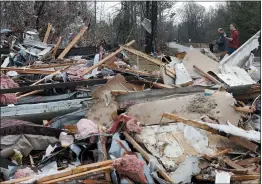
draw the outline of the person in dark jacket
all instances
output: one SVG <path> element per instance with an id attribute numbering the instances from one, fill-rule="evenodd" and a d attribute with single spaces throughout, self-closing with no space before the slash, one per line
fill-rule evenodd
<path id="1" fill-rule="evenodd" d="M 219 28 L 218 31 L 219 37 L 217 41 L 216 42 L 217 46 L 218 44 L 218 49 L 220 53 L 219 56 L 220 54 L 220 59 L 222 59 L 227 52 L 227 42 L 226 35 L 223 29 L 221 28 Z"/>

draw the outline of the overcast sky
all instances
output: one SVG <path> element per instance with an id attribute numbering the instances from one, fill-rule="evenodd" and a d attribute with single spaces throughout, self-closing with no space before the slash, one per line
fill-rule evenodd
<path id="1" fill-rule="evenodd" d="M 120 9 L 121 5 L 120 6 L 120 1 L 115 1 L 113 2 L 97 2 L 97 20 L 103 19 L 108 20 L 109 18 L 109 13 L 112 16 L 116 15 L 118 11 L 116 10 Z M 194 1 L 196 2 L 203 6 L 208 10 L 210 6 L 215 7 L 217 4 L 217 0 L 216 2 L 198 1 Z M 181 6 L 184 2 L 177 2 L 175 6 L 174 11 Z"/>

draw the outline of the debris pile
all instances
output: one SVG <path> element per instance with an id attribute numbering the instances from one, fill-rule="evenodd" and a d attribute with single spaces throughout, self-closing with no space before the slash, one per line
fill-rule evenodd
<path id="1" fill-rule="evenodd" d="M 1 143 L 1 183 L 116 183 L 201 183 L 259 182 L 261 166 L 260 144 L 261 92 L 260 80 L 257 75 L 251 75 L 256 68 L 250 48 L 256 48 L 259 32 L 231 55 L 220 62 L 216 57 L 208 52 L 174 44 L 168 47 L 178 47 L 179 51 L 173 55 L 165 55 L 164 51 L 153 57 L 135 49 L 134 40 L 110 52 L 105 50 L 102 43 L 98 51 L 91 56 L 95 59 L 88 58 L 74 46 L 84 33 L 88 30 L 89 24 L 85 25 L 67 47 L 57 54 L 61 38 L 54 44 L 47 44 L 50 27 L 49 23 L 46 35 L 42 43 L 33 31 L 27 33 L 35 36 L 26 37 L 21 43 L 17 40 L 11 45 L 12 51 L 2 62 L 1 71 L 1 125 L 0 129 Z M 80 55 L 72 57 L 68 52 L 72 49 Z"/>

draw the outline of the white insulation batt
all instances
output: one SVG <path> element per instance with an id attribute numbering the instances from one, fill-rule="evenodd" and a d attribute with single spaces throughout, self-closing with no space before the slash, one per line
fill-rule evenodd
<path id="1" fill-rule="evenodd" d="M 174 183 L 178 183 L 182 182 L 185 183 L 190 182 L 193 175 L 197 175 L 201 171 L 200 166 L 201 162 L 202 161 L 198 159 L 205 154 L 208 155 L 214 155 L 217 151 L 217 146 L 220 149 L 226 146 L 230 145 L 230 147 L 236 147 L 236 145 L 232 145 L 232 143 L 226 138 L 218 135 L 212 134 L 203 130 L 188 126 L 182 123 L 174 123 L 162 126 L 158 125 L 148 126 L 143 127 L 141 134 L 137 134 L 135 138 L 139 143 L 143 144 L 152 155 L 156 157 L 165 168 L 169 176 L 170 176 Z"/>

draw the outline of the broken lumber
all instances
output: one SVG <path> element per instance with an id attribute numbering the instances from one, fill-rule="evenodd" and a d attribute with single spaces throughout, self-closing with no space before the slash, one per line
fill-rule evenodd
<path id="1" fill-rule="evenodd" d="M 62 181 L 68 180 L 78 177 L 93 173 L 100 172 L 106 172 L 106 171 L 111 169 L 114 166 L 109 165 L 111 166 L 107 166 L 91 170 L 83 172 L 77 174 L 73 174 L 69 176 L 64 177 L 55 179 L 54 180 L 50 180 L 43 182 L 43 184 L 47 184 L 56 183 Z"/>
<path id="2" fill-rule="evenodd" d="M 162 117 L 165 117 L 169 119 L 174 120 L 177 122 L 181 122 L 190 126 L 191 126 L 205 130 L 210 132 L 216 134 L 226 137 L 236 136 L 237 137 L 241 137 L 255 142 L 260 143 L 260 132 L 254 131 L 247 131 L 240 128 L 231 124 L 225 125 L 215 124 L 203 122 L 193 121 L 195 120 L 190 120 L 182 118 L 177 115 L 172 114 L 168 113 L 163 113 Z"/>
<path id="3" fill-rule="evenodd" d="M 17 96 L 17 99 L 20 99 L 24 97 L 29 96 L 33 94 L 36 94 L 43 91 L 44 90 L 34 90 L 36 91 L 29 92 L 19 96 Z"/>
<path id="4" fill-rule="evenodd" d="M 155 64 L 160 66 L 164 66 L 165 64 L 161 61 L 157 59 L 151 57 L 144 53 L 139 51 L 132 48 L 126 47 L 127 46 L 122 46 L 123 49 L 129 52 L 145 59 Z"/>
<path id="5" fill-rule="evenodd" d="M 254 151 L 252 152 L 256 152 L 258 148 L 258 145 L 251 142 L 243 138 L 235 136 L 229 136 L 229 140 L 236 144 L 246 148 L 249 150 Z"/>
<path id="6" fill-rule="evenodd" d="M 150 162 L 150 158 L 147 152 L 132 138 L 127 132 L 123 132 L 123 133 L 125 136 L 126 140 L 130 142 L 134 148 L 138 150 L 145 159 L 149 162 Z M 173 183 L 171 178 L 169 177 L 167 173 L 159 168 L 158 167 L 158 171 L 161 176 L 167 181 L 171 183 Z"/>
<path id="7" fill-rule="evenodd" d="M 88 28 L 88 26 L 84 26 L 80 31 L 68 45 L 59 56 L 58 59 L 63 59 L 64 57 L 69 51 L 79 40 L 84 34 Z"/>
<path id="8" fill-rule="evenodd" d="M 60 43 L 61 43 L 62 38 L 61 35 L 58 39 L 57 43 L 56 44 L 52 55 L 54 56 L 52 57 L 55 57 L 57 52 L 59 48 Z"/>
<path id="9" fill-rule="evenodd" d="M 73 168 L 68 171 L 67 171 L 60 173 L 47 176 L 44 177 L 38 180 L 38 183 L 42 183 L 47 181 L 54 180 L 60 178 L 61 178 L 75 174 L 79 173 L 96 169 L 101 167 L 105 167 L 113 164 L 113 160 L 107 160 L 105 161 L 99 162 L 85 165 L 79 166 L 75 168 Z"/>
<path id="10" fill-rule="evenodd" d="M 235 163 L 241 166 L 244 166 L 249 165 L 253 163 L 257 163 L 261 162 L 261 157 L 253 157 L 255 158 L 243 159 L 245 160 L 236 161 Z"/>
<path id="11" fill-rule="evenodd" d="M 246 114 L 251 113 L 252 113 L 256 110 L 255 109 L 254 107 L 245 106 L 243 107 L 234 107 L 237 112 L 244 113 L 248 113 Z"/>
<path id="12" fill-rule="evenodd" d="M 167 113 L 163 113 L 163 117 L 167 118 L 171 120 L 173 120 L 177 122 L 181 122 L 187 125 L 192 126 L 196 128 L 202 129 L 215 134 L 221 135 L 221 133 L 215 129 L 212 128 L 204 124 L 202 124 L 196 121 L 190 120 L 185 119 L 178 116 L 178 115 Z"/>
<path id="13" fill-rule="evenodd" d="M 45 70 L 38 69 L 22 68 L 17 68 L 5 67 L 1 67 L 0 70 L 7 71 L 15 71 L 20 74 L 36 74 L 45 75 L 49 75 L 53 73 L 55 71 Z"/>
<path id="14" fill-rule="evenodd" d="M 218 157 L 226 154 L 233 151 L 233 149 L 229 148 L 231 149 L 226 149 L 216 153 L 216 154 L 209 156 L 211 158 L 217 158 Z"/>
<path id="15" fill-rule="evenodd" d="M 111 90 L 111 94 L 115 96 L 120 95 L 131 93 L 136 91 L 132 91 L 120 90 Z"/>
<path id="16" fill-rule="evenodd" d="M 29 176 L 27 177 L 20 178 L 18 179 L 14 179 L 6 181 L 1 182 L 1 184 L 16 184 L 21 182 L 26 181 L 30 179 L 34 178 L 34 176 Z"/>
<path id="17" fill-rule="evenodd" d="M 255 174 L 251 175 L 235 175 L 231 176 L 231 180 L 234 181 L 244 181 L 253 180 L 260 179 L 260 175 L 258 174 Z"/>
<path id="18" fill-rule="evenodd" d="M 47 43 L 51 30 L 52 26 L 49 22 L 48 24 L 47 31 L 46 30 L 45 36 L 43 40 L 44 43 Z"/>
<path id="19" fill-rule="evenodd" d="M 223 160 L 224 164 L 225 162 L 226 164 L 234 169 L 238 169 L 245 170 L 245 168 L 237 164 L 233 161 L 231 160 L 227 157 L 226 156 Z"/>
<path id="20" fill-rule="evenodd" d="M 224 85 L 222 83 L 210 75 L 199 68 L 197 66 L 193 65 L 193 69 L 194 68 L 203 76 L 207 78 L 217 84 L 222 85 Z"/>
<path id="21" fill-rule="evenodd" d="M 88 74 L 89 72 L 103 64 L 109 59 L 121 52 L 123 49 L 121 46 L 119 49 L 112 53 L 107 56 L 101 60 L 96 64 L 88 68 L 83 72 L 81 76 Z M 135 43 L 135 40 L 133 40 L 131 41 L 125 45 L 130 46 L 134 43 Z"/>
<path id="22" fill-rule="evenodd" d="M 43 78 L 30 85 L 31 86 L 33 86 L 40 83 L 45 80 L 51 78 L 55 75 L 59 74 L 60 72 L 64 72 L 65 71 L 72 66 L 70 65 L 60 70 L 58 70 L 47 76 L 46 76 Z M 15 94 L 17 95 L 21 94 L 19 93 L 19 92 Z"/>

